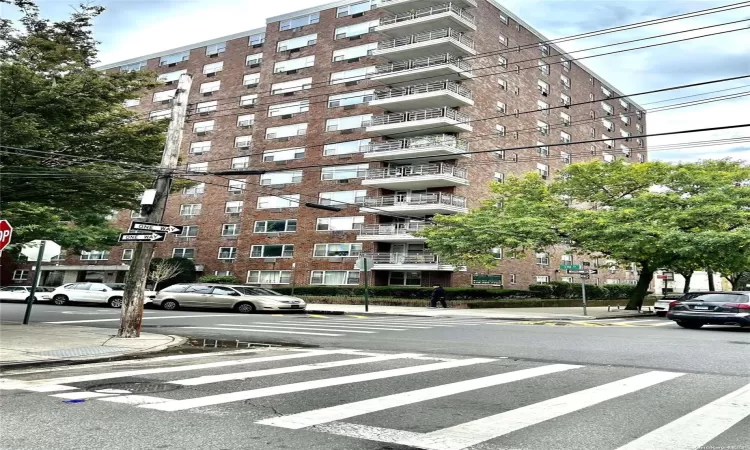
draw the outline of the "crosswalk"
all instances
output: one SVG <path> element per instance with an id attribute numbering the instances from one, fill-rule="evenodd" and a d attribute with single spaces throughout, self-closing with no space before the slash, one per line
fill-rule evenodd
<path id="1" fill-rule="evenodd" d="M 520 321 L 498 321 L 497 324 L 506 325 L 529 325 L 546 326 L 569 327 L 655 327 L 676 326 L 675 322 L 664 318 L 630 319 L 620 318 L 614 319 L 578 320 L 563 321 L 561 320 L 542 320 Z"/>
<path id="2" fill-rule="evenodd" d="M 747 445 L 747 426 L 750 421 L 750 377 L 725 377 L 656 370 L 517 361 L 502 357 L 451 357 L 413 353 L 390 353 L 343 349 L 272 348 L 235 350 L 4 372 L 0 378 L 0 392 L 22 391 L 46 396 L 56 402 L 87 402 L 101 408 L 136 408 L 126 414 L 150 411 L 166 414 L 208 414 L 214 407 L 239 412 L 259 407 L 250 401 L 268 399 L 276 414 L 256 417 L 252 423 L 261 429 L 285 429 L 291 432 L 313 432 L 422 449 L 441 450 L 526 448 L 533 449 L 550 448 L 527 436 L 549 436 L 553 431 L 558 442 L 572 442 L 581 431 L 575 426 L 560 428 L 560 421 L 583 423 L 597 417 L 588 428 L 606 427 L 612 441 L 605 445 L 592 445 L 585 448 L 632 450 L 689 449 L 710 448 L 712 441 L 720 438 L 724 447 Z M 661 410 L 647 426 L 630 426 L 628 418 L 637 415 L 650 415 L 654 408 Z M 555 448 L 580 448 L 561 445 Z"/>

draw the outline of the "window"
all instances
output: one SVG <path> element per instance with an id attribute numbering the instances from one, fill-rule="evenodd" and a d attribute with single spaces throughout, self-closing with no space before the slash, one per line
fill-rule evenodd
<path id="1" fill-rule="evenodd" d="M 238 157 L 232 158 L 231 163 L 231 169 L 242 169 L 250 167 L 250 157 L 248 156 L 244 156 L 242 157 Z"/>
<path id="2" fill-rule="evenodd" d="M 571 136 L 569 133 L 562 131 L 560 132 L 561 142 L 566 143 L 570 143 L 571 141 Z"/>
<path id="3" fill-rule="evenodd" d="M 281 21 L 280 24 L 280 31 L 283 31 L 291 29 L 300 28 L 307 25 L 318 23 L 320 19 L 320 12 L 316 12 L 311 14 L 298 17 Z"/>
<path id="4" fill-rule="evenodd" d="M 134 249 L 124 249 L 122 255 L 121 260 L 125 261 L 129 261 L 133 259 L 133 255 Z"/>
<path id="5" fill-rule="evenodd" d="M 507 68 L 507 58 L 500 56 L 498 58 L 498 66 L 502 68 Z"/>
<path id="6" fill-rule="evenodd" d="M 640 164 L 641 163 L 645 162 L 645 157 L 644 155 L 639 153 L 637 156 L 637 160 Z"/>
<path id="7" fill-rule="evenodd" d="M 193 186 L 183 188 L 183 194 L 188 195 L 199 195 L 204 193 L 205 191 L 205 183 L 199 183 L 192 185 Z"/>
<path id="8" fill-rule="evenodd" d="M 81 260 L 108 260 L 110 256 L 110 251 L 81 251 Z"/>
<path id="9" fill-rule="evenodd" d="M 369 164 L 360 164 L 356 165 L 347 165 L 321 168 L 321 180 L 344 180 L 364 177 L 369 167 Z"/>
<path id="10" fill-rule="evenodd" d="M 516 284 L 516 274 L 510 274 L 510 284 Z"/>
<path id="11" fill-rule="evenodd" d="M 538 80 L 538 89 L 541 93 L 543 96 L 547 96 L 549 93 L 549 84 L 541 80 Z"/>
<path id="12" fill-rule="evenodd" d="M 595 94 L 591 93 L 589 95 L 589 101 L 592 102 L 594 101 L 594 95 Z"/>
<path id="13" fill-rule="evenodd" d="M 124 106 L 129 108 L 130 107 L 134 107 L 140 105 L 140 99 L 127 99 L 123 104 Z"/>
<path id="14" fill-rule="evenodd" d="M 607 153 L 603 153 L 603 160 L 606 162 L 612 162 L 616 159 L 615 158 L 612 154 Z"/>
<path id="15" fill-rule="evenodd" d="M 362 115 L 331 119 L 326 120 L 326 131 L 338 131 L 356 129 L 365 127 L 365 122 L 372 120 L 372 114 L 366 114 Z"/>
<path id="16" fill-rule="evenodd" d="M 248 94 L 240 97 L 239 104 L 239 106 L 249 106 L 254 105 L 257 103 L 258 99 L 258 94 Z"/>
<path id="17" fill-rule="evenodd" d="M 642 111 L 638 110 L 636 112 L 636 116 L 638 120 L 642 119 L 643 113 Z"/>
<path id="18" fill-rule="evenodd" d="M 368 103 L 373 100 L 374 90 L 366 90 L 368 91 L 350 92 L 329 96 L 328 103 L 328 108 L 340 107 Z"/>
<path id="19" fill-rule="evenodd" d="M 569 254 L 563 254 L 561 257 L 561 261 L 565 264 L 572 264 L 573 260 L 573 255 Z"/>
<path id="20" fill-rule="evenodd" d="M 195 122 L 193 125 L 193 132 L 198 133 L 203 133 L 214 130 L 215 121 L 213 120 L 208 120 L 210 121 Z"/>
<path id="21" fill-rule="evenodd" d="M 537 142 L 537 152 L 540 156 L 545 158 L 549 156 L 549 148 L 545 143 L 541 142 Z"/>
<path id="22" fill-rule="evenodd" d="M 623 114 L 620 114 L 620 117 L 621 121 L 627 125 L 631 124 L 630 123 L 630 117 L 627 116 Z"/>
<path id="23" fill-rule="evenodd" d="M 549 75 L 550 71 L 550 65 L 545 62 L 539 59 L 538 64 L 538 69 L 545 75 Z"/>
<path id="24" fill-rule="evenodd" d="M 501 22 L 502 22 L 507 25 L 508 25 L 509 21 L 508 22 L 508 17 L 502 14 L 499 15 Z"/>
<path id="25" fill-rule="evenodd" d="M 200 93 L 209 93 L 214 92 L 220 90 L 221 81 L 217 79 L 217 81 L 202 83 L 200 87 Z"/>
<path id="26" fill-rule="evenodd" d="M 232 276 L 233 272 L 228 270 L 220 271 L 216 270 L 218 271 L 214 271 L 214 275 L 217 276 Z"/>
<path id="27" fill-rule="evenodd" d="M 260 73 L 254 73 L 250 74 L 243 75 L 243 79 L 242 84 L 248 88 L 255 87 L 259 84 L 260 80 Z"/>
<path id="28" fill-rule="evenodd" d="M 507 109 L 507 107 L 505 103 L 500 101 L 497 101 L 496 104 L 496 110 L 501 113 L 504 114 L 506 113 Z"/>
<path id="29" fill-rule="evenodd" d="M 561 57 L 560 59 L 564 71 L 569 72 L 571 67 L 571 62 L 566 59 Z"/>
<path id="30" fill-rule="evenodd" d="M 215 56 L 220 54 L 221 53 L 225 52 L 226 48 L 226 42 L 222 42 L 220 43 L 212 44 L 207 46 L 206 49 L 206 56 Z"/>
<path id="31" fill-rule="evenodd" d="M 561 158 L 561 162 L 564 164 L 571 164 L 572 158 L 571 159 L 571 154 L 566 152 L 561 152 L 560 154 Z"/>
<path id="32" fill-rule="evenodd" d="M 183 61 L 187 61 L 189 58 L 189 51 L 182 52 L 176 53 L 164 56 L 160 58 L 160 66 L 168 65 L 172 65 Z"/>
<path id="33" fill-rule="evenodd" d="M 289 148 L 291 149 L 271 150 L 265 151 L 263 154 L 263 162 L 279 162 L 303 159 L 305 155 L 305 148 Z"/>
<path id="34" fill-rule="evenodd" d="M 208 162 L 202 162 L 200 163 L 191 163 L 187 164 L 187 171 L 190 172 L 200 173 L 204 173 L 208 171 Z"/>
<path id="35" fill-rule="evenodd" d="M 604 86 L 601 86 L 601 90 L 604 95 L 606 98 L 610 98 L 612 95 L 612 91 L 611 91 Z"/>
<path id="36" fill-rule="evenodd" d="M 571 97 L 565 94 L 561 93 L 560 96 L 560 103 L 563 105 L 570 106 L 571 104 Z"/>
<path id="37" fill-rule="evenodd" d="M 254 225 L 254 233 L 282 233 L 280 232 L 293 233 L 297 231 L 297 219 L 287 219 L 285 220 L 278 220 L 256 221 Z"/>
<path id="38" fill-rule="evenodd" d="M 248 38 L 248 45 L 251 46 L 259 46 L 265 43 L 266 36 L 265 33 L 260 33 L 258 34 L 250 35 Z"/>
<path id="39" fill-rule="evenodd" d="M 299 124 L 290 125 L 284 126 L 274 127 L 270 127 L 266 129 L 266 139 L 275 139 L 292 137 L 301 136 L 305 135 L 307 130 L 307 123 L 301 123 Z"/>
<path id="40" fill-rule="evenodd" d="M 231 214 L 240 213 L 243 211 L 243 201 L 229 201 L 225 203 L 225 213 Z"/>
<path id="41" fill-rule="evenodd" d="M 285 82 L 272 84 L 271 91 L 272 94 L 281 94 L 290 93 L 302 90 L 311 89 L 312 85 L 312 78 L 304 78 Z"/>
<path id="42" fill-rule="evenodd" d="M 414 272 L 389 272 L 389 285 L 404 286 L 421 286 L 421 272 L 418 271 Z"/>
<path id="43" fill-rule="evenodd" d="M 317 218 L 316 231 L 345 231 L 358 230 L 361 224 L 364 224 L 364 216 L 355 216 L 351 217 Z"/>
<path id="44" fill-rule="evenodd" d="M 541 175 L 543 179 L 547 179 L 549 176 L 549 168 L 546 164 L 537 163 L 537 172 Z"/>
<path id="45" fill-rule="evenodd" d="M 548 135 L 549 133 L 549 125 L 545 122 L 537 120 L 537 129 L 540 133 L 542 135 Z"/>
<path id="46" fill-rule="evenodd" d="M 285 40 L 282 40 L 277 43 L 277 52 L 288 51 L 298 49 L 316 44 L 317 40 L 317 33 L 316 33 Z"/>
<path id="47" fill-rule="evenodd" d="M 299 207 L 300 198 L 300 194 L 286 194 L 282 197 L 278 196 L 259 196 L 257 202 L 257 209 L 293 208 Z"/>
<path id="48" fill-rule="evenodd" d="M 254 123 L 255 115 L 253 114 L 249 114 L 245 115 L 241 115 L 237 117 L 237 126 L 240 127 L 248 127 L 253 125 Z"/>
<path id="49" fill-rule="evenodd" d="M 203 66 L 203 74 L 214 74 L 223 70 L 223 61 L 207 64 Z"/>
<path id="50" fill-rule="evenodd" d="M 345 191 L 323 192 L 319 194 L 319 199 L 318 203 L 324 205 L 343 206 L 349 204 L 362 204 L 366 195 L 366 190 L 357 190 L 353 191 Z"/>
<path id="51" fill-rule="evenodd" d="M 503 79 L 498 79 L 498 86 L 500 90 L 505 91 L 507 90 L 507 81 Z"/>
<path id="52" fill-rule="evenodd" d="M 565 277 L 561 277 L 561 281 L 563 282 L 572 283 L 574 282 L 574 278 L 573 277 L 563 276 Z"/>
<path id="53" fill-rule="evenodd" d="M 286 258 L 292 258 L 294 255 L 294 245 L 288 244 L 283 245 L 252 245 L 251 248 L 250 258 L 273 258 L 277 257 Z"/>
<path id="54" fill-rule="evenodd" d="M 629 106 L 630 106 L 628 102 L 623 99 L 619 99 L 619 102 L 624 110 L 629 110 Z"/>
<path id="55" fill-rule="evenodd" d="M 151 111 L 149 114 L 149 120 L 153 121 L 158 120 L 167 120 L 171 119 L 171 110 L 169 109 L 162 109 L 164 110 L 159 110 Z"/>
<path id="56" fill-rule="evenodd" d="M 218 257 L 216 258 L 221 259 L 236 259 L 237 253 L 237 248 L 235 247 L 219 247 Z"/>
<path id="57" fill-rule="evenodd" d="M 622 137 L 629 138 L 631 135 L 631 133 L 623 129 L 621 129 L 620 132 Z M 627 138 L 626 140 L 628 140 Z"/>
<path id="58" fill-rule="evenodd" d="M 491 252 L 490 252 L 494 259 L 499 260 L 503 259 L 503 253 L 502 248 L 498 248 L 500 247 L 491 249 Z"/>
<path id="59" fill-rule="evenodd" d="M 640 133 L 642 133 L 643 129 L 642 130 L 642 125 L 640 123 L 636 123 L 636 130 Z"/>
<path id="60" fill-rule="evenodd" d="M 208 102 L 202 102 L 197 104 L 196 108 L 196 112 L 201 113 L 216 111 L 218 103 L 218 101 L 210 101 Z"/>
<path id="61" fill-rule="evenodd" d="M 267 173 L 260 176 L 260 185 L 297 184 L 302 182 L 303 170 L 294 170 L 290 171 L 282 171 Z"/>
<path id="62" fill-rule="evenodd" d="M 228 192 L 231 193 L 242 193 L 246 188 L 246 181 L 242 180 L 229 180 L 228 185 Z"/>
<path id="63" fill-rule="evenodd" d="M 549 115 L 549 104 L 540 100 L 538 100 L 537 105 L 537 109 L 542 112 L 542 115 Z"/>
<path id="64" fill-rule="evenodd" d="M 362 251 L 362 244 L 338 243 L 327 243 L 323 244 L 315 244 L 314 249 L 314 257 L 358 257 Z"/>
<path id="65" fill-rule="evenodd" d="M 535 282 L 538 284 L 545 284 L 549 283 L 549 276 L 535 276 Z"/>
<path id="66" fill-rule="evenodd" d="M 643 139 L 639 138 L 636 141 L 639 148 L 643 148 L 644 147 L 644 143 Z"/>
<path id="67" fill-rule="evenodd" d="M 263 53 L 255 53 L 257 54 L 252 54 L 247 56 L 246 59 L 246 66 L 252 67 L 256 67 L 260 65 L 262 63 L 263 59 Z"/>
<path id="68" fill-rule="evenodd" d="M 12 278 L 13 281 L 24 281 L 28 279 L 29 274 L 29 270 L 25 270 L 19 269 L 18 270 L 14 270 Z"/>
<path id="69" fill-rule="evenodd" d="M 140 71 L 140 69 L 147 66 L 147 61 L 141 61 L 137 62 L 121 66 L 120 68 L 120 72 L 133 72 Z"/>
<path id="70" fill-rule="evenodd" d="M 499 36 L 499 42 L 503 45 L 508 46 L 508 38 L 505 36 L 501 34 Z"/>
<path id="71" fill-rule="evenodd" d="M 307 56 L 307 57 L 291 59 L 284 61 L 277 62 L 274 66 L 274 73 L 288 72 L 314 66 L 315 62 L 315 55 Z"/>
<path id="72" fill-rule="evenodd" d="M 311 272 L 311 285 L 358 285 L 360 281 L 360 271 L 319 271 L 315 270 Z"/>
<path id="73" fill-rule="evenodd" d="M 358 37 L 367 33 L 371 31 L 371 29 L 379 25 L 379 20 L 375 20 L 373 21 L 365 22 L 351 25 L 343 27 L 336 28 L 334 33 L 335 39 L 342 39 L 347 38 Z"/>
<path id="74" fill-rule="evenodd" d="M 178 258 L 194 259 L 195 255 L 195 249 L 193 248 L 174 248 L 173 251 L 172 256 L 173 258 L 180 257 Z"/>
<path id="75" fill-rule="evenodd" d="M 617 279 L 605 279 L 605 283 L 606 285 L 619 284 L 619 280 Z"/>
<path id="76" fill-rule="evenodd" d="M 269 271 L 260 271 L 256 270 L 254 271 L 248 271 L 247 278 L 247 284 L 259 284 L 263 285 L 286 284 L 290 284 L 292 272 L 287 270 Z"/>
<path id="77" fill-rule="evenodd" d="M 188 225 L 190 226 L 185 226 L 183 227 L 183 231 L 179 236 L 183 238 L 190 237 L 195 237 L 198 235 L 199 227 L 196 225 Z"/>
<path id="78" fill-rule="evenodd" d="M 610 105 L 608 103 L 602 102 L 601 101 L 601 105 L 603 109 L 606 113 L 608 115 L 612 115 L 614 112 L 614 108 Z"/>
<path id="79" fill-rule="evenodd" d="M 269 106 L 268 111 L 268 117 L 281 116 L 288 116 L 298 114 L 309 111 L 309 100 L 301 100 L 299 101 L 291 102 L 287 103 L 279 104 Z"/>
<path id="80" fill-rule="evenodd" d="M 171 83 L 175 82 L 179 79 L 181 75 L 187 73 L 187 69 L 176 71 L 162 74 L 157 77 L 157 81 L 162 81 L 166 83 Z"/>
<path id="81" fill-rule="evenodd" d="M 368 1 L 361 2 L 339 7 L 337 10 L 336 18 L 350 15 L 361 14 L 371 9 L 372 0 L 366 0 Z"/>
<path id="82" fill-rule="evenodd" d="M 541 43 L 540 42 L 539 47 L 540 51 L 543 56 L 549 56 L 550 52 L 550 48 L 549 45 Z"/>
<path id="83" fill-rule="evenodd" d="M 570 126 L 571 124 L 571 116 L 565 113 L 561 112 L 560 115 L 561 119 L 564 126 Z"/>
<path id="84" fill-rule="evenodd" d="M 335 72 L 330 75 L 330 84 L 332 85 L 342 83 L 348 83 L 368 78 L 368 76 L 377 72 L 376 66 L 368 66 L 370 67 L 357 68 L 339 72 Z"/>
<path id="85" fill-rule="evenodd" d="M 590 129 L 590 135 L 592 138 L 596 137 L 596 128 L 592 127 Z"/>
<path id="86" fill-rule="evenodd" d="M 333 51 L 333 62 L 349 60 L 367 56 L 372 55 L 372 52 L 378 48 L 378 42 L 372 43 L 346 48 Z"/>
<path id="87" fill-rule="evenodd" d="M 631 155 L 631 149 L 624 145 L 620 145 L 621 152 L 627 157 L 630 157 Z"/>
<path id="88" fill-rule="evenodd" d="M 174 97 L 176 93 L 176 89 L 171 89 L 173 90 L 170 90 L 159 92 L 154 93 L 152 99 L 153 102 L 167 102 L 174 98 Z"/>
<path id="89" fill-rule="evenodd" d="M 499 136 L 504 137 L 506 133 L 506 129 L 505 126 L 501 125 L 496 125 L 496 134 Z"/>
<path id="90" fill-rule="evenodd" d="M 608 148 L 610 149 L 614 147 L 614 142 L 610 137 L 606 135 L 602 135 L 602 139 L 607 148 Z"/>
<path id="91" fill-rule="evenodd" d="M 202 205 L 200 204 L 184 204 L 180 206 L 180 215 L 185 216 L 194 216 L 200 214 Z"/>

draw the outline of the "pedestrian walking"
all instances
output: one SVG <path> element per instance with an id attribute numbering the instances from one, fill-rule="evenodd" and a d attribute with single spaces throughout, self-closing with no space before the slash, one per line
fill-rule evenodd
<path id="1" fill-rule="evenodd" d="M 436 308 L 438 300 L 440 302 L 442 307 L 447 309 L 448 308 L 445 297 L 446 293 L 445 289 L 440 285 L 436 285 L 431 295 L 430 302 L 430 308 Z"/>

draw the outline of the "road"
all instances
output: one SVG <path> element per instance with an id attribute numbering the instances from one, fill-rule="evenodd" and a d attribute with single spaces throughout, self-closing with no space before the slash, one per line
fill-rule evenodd
<path id="1" fill-rule="evenodd" d="M 685 330 L 658 318 L 590 323 L 518 323 L 488 320 L 385 316 L 240 315 L 221 311 L 146 311 L 145 330 L 214 339 L 283 343 L 289 347 L 166 354 L 137 360 L 3 372 L 2 407 L 4 435 L 0 449 L 260 449 L 395 449 L 474 450 L 507 449 L 618 449 L 641 450 L 716 448 L 750 449 L 750 331 L 712 326 L 702 330 Z M 117 311 L 96 307 L 38 305 L 34 305 L 33 321 L 117 328 Z M 5 302 L 0 307 L 2 321 L 18 321 L 24 306 Z"/>

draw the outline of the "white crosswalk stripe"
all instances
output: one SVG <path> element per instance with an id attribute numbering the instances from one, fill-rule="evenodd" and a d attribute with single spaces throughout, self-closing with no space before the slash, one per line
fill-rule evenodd
<path id="1" fill-rule="evenodd" d="M 335 326 L 315 325 L 304 325 L 300 326 L 294 325 L 279 325 L 277 324 L 265 325 L 254 323 L 252 325 L 238 324 L 216 324 L 217 326 L 226 327 L 256 328 L 267 329 L 290 330 L 299 330 L 301 329 L 315 331 L 340 331 L 349 333 L 364 334 L 375 334 L 376 332 L 372 331 L 353 329 L 345 329 L 335 328 Z"/>

